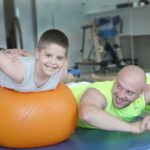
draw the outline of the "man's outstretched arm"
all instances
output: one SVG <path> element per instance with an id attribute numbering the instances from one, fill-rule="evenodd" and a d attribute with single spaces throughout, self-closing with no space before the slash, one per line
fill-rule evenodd
<path id="1" fill-rule="evenodd" d="M 111 131 L 119 131 L 136 133 L 140 133 L 144 131 L 144 128 L 141 128 L 141 121 L 138 121 L 133 123 L 129 123 L 122 120 L 112 115 L 104 110 L 106 106 L 106 102 L 105 98 L 100 92 L 93 88 L 89 88 L 84 94 L 81 98 L 80 104 L 80 108 L 79 113 L 80 119 L 95 127 L 99 129 Z"/>

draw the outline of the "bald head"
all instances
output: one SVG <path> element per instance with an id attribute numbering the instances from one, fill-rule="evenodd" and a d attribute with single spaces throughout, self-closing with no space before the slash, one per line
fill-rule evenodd
<path id="1" fill-rule="evenodd" d="M 146 81 L 146 77 L 144 71 L 139 67 L 135 65 L 129 65 L 125 67 L 120 70 L 117 76 L 117 79 L 120 79 L 121 77 L 121 80 L 128 80 L 128 82 L 130 82 L 134 84 L 135 86 L 139 87 L 140 91 L 141 90 L 145 87 Z"/>
<path id="2" fill-rule="evenodd" d="M 144 93 L 144 92 L 146 85 L 146 79 L 144 71 L 139 67 L 134 65 L 129 65 L 120 70 L 116 78 L 116 80 L 112 89 L 113 103 L 114 106 L 118 108 L 123 108 L 128 106 L 135 100 Z"/>

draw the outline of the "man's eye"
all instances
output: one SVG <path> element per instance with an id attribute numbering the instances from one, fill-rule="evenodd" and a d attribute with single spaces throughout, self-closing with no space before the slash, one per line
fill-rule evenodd
<path id="1" fill-rule="evenodd" d="M 127 94 L 131 96 L 132 94 L 133 96 L 133 92 L 129 91 L 127 91 Z"/>

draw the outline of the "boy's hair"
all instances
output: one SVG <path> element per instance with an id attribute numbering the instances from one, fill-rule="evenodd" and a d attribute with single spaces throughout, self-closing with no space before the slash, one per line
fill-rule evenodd
<path id="1" fill-rule="evenodd" d="M 45 31 L 40 38 L 38 45 L 39 52 L 41 49 L 47 48 L 46 47 L 47 45 L 54 44 L 54 43 L 65 48 L 66 50 L 66 57 L 68 53 L 69 42 L 67 36 L 62 32 L 56 29 L 51 29 L 46 31 Z"/>

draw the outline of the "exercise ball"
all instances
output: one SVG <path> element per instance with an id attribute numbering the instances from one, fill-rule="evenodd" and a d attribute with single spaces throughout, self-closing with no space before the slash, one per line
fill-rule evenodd
<path id="1" fill-rule="evenodd" d="M 0 146 L 12 148 L 30 148 L 37 147 L 46 146 L 54 144 L 61 142 L 65 140 L 72 134 L 75 129 L 77 120 L 77 105 L 74 97 L 69 88 L 64 84 L 60 83 L 56 89 L 48 91 L 41 92 L 37 92 L 23 93 L 0 87 Z"/>

